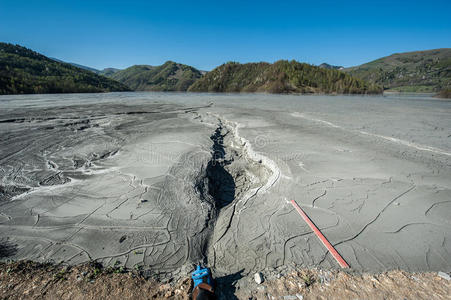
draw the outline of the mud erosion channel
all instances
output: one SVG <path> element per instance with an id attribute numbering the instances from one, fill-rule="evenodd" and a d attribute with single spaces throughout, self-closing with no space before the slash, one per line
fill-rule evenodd
<path id="1" fill-rule="evenodd" d="M 414 271 L 425 270 L 451 271 L 451 167 L 451 102 L 423 98 L 271 96 L 267 95 L 127 94 L 100 95 L 8 96 L 0 98 L 0 234 L 1 260 L 26 259 L 74 264 L 95 260 L 105 265 L 149 270 L 151 274 L 167 278 L 186 274 L 195 262 L 210 265 L 217 276 L 243 276 L 251 272 L 277 269 L 281 273 L 293 266 L 331 268 L 339 267 L 289 202 L 294 198 L 355 271 L 379 271 L 398 268 Z"/>

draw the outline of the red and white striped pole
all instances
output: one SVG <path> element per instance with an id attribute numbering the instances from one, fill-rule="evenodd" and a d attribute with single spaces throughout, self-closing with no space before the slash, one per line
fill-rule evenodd
<path id="1" fill-rule="evenodd" d="M 341 267 L 344 268 L 349 268 L 349 266 L 346 262 L 336 250 L 330 243 L 327 239 L 316 226 L 306 214 L 298 205 L 294 200 L 291 200 L 291 203 L 293 206 L 313 231 L 323 244 L 328 250 L 336 260 Z"/>

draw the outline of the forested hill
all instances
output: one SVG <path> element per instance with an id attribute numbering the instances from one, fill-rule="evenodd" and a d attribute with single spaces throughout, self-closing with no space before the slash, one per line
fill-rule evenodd
<path id="1" fill-rule="evenodd" d="M 349 68 L 342 70 L 349 74 L 359 78 L 382 86 L 386 89 L 408 92 L 434 92 L 449 89 L 451 89 L 451 48 L 401 53 L 395 54 L 385 57 L 354 67 Z"/>
<path id="2" fill-rule="evenodd" d="M 328 69 L 332 69 L 341 70 L 345 68 L 343 66 L 339 66 L 331 65 L 327 63 L 323 63 L 319 65 L 319 67 Z"/>
<path id="3" fill-rule="evenodd" d="M 129 88 L 123 84 L 106 77 L 98 75 L 92 72 L 74 66 L 70 64 L 56 61 L 22 46 L 5 43 L 0 43 L 0 94 L 23 94 L 46 93 L 73 93 L 96 92 L 129 91 Z"/>
<path id="4" fill-rule="evenodd" d="M 106 75 L 113 79 L 125 84 L 134 90 L 143 91 L 186 91 L 190 85 L 191 85 L 202 76 L 202 73 L 198 70 L 190 66 L 170 61 L 168 61 L 161 66 L 138 65 L 133 66 L 126 69 L 117 71 Z"/>
<path id="5" fill-rule="evenodd" d="M 191 86 L 188 91 L 199 92 L 258 92 L 281 93 L 305 93 L 356 94 L 381 93 L 382 89 L 378 86 L 353 77 L 337 70 L 322 68 L 295 61 L 280 60 L 273 64 L 267 63 L 251 63 L 243 64 L 231 62 L 222 65 L 209 72 Z"/>

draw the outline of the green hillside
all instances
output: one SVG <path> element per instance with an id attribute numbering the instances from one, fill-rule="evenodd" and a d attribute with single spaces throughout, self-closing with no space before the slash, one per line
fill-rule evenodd
<path id="1" fill-rule="evenodd" d="M 263 62 L 242 64 L 231 62 L 222 65 L 209 72 L 191 86 L 188 91 L 199 92 L 257 92 L 280 93 L 321 93 L 354 94 L 379 93 L 382 91 L 380 87 L 355 78 L 337 70 L 322 68 L 295 61 L 289 61 L 281 60 L 272 64 Z"/>
<path id="2" fill-rule="evenodd" d="M 341 70 L 345 68 L 343 66 L 339 66 L 331 65 L 327 63 L 323 63 L 319 65 L 319 67 L 328 69 L 332 69 Z"/>
<path id="3" fill-rule="evenodd" d="M 451 48 L 440 49 L 402 53 L 390 55 L 362 65 L 345 69 L 343 71 L 351 75 L 375 84 L 381 85 L 386 89 L 409 92 L 436 92 L 442 90 L 451 88 Z"/>
<path id="4" fill-rule="evenodd" d="M 201 72 L 193 67 L 177 63 L 170 61 L 168 61 L 160 66 L 136 65 L 123 70 L 117 71 L 106 75 L 113 79 L 118 81 L 130 87 L 131 89 L 141 91 L 186 91 L 191 84 L 202 76 Z"/>
<path id="5" fill-rule="evenodd" d="M 113 75 L 115 73 L 121 71 L 120 69 L 112 68 L 106 68 L 102 70 L 97 70 L 96 73 L 101 75 L 109 77 Z"/>
<path id="6" fill-rule="evenodd" d="M 96 74 L 90 71 L 79 68 L 70 64 L 56 61 L 22 46 L 5 43 L 0 43 L 0 94 L 23 94 L 46 93 L 71 93 L 126 91 L 130 89 L 127 86 L 108 78 Z"/>

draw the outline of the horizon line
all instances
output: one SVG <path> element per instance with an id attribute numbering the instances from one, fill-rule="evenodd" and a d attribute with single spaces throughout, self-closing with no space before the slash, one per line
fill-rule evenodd
<path id="1" fill-rule="evenodd" d="M 311 63 L 307 61 L 302 61 L 298 59 L 292 58 L 283 58 L 277 59 L 270 61 L 249 61 L 229 60 L 222 63 L 208 70 L 201 68 L 197 67 L 194 65 L 181 62 L 169 59 L 159 64 L 143 64 L 139 63 L 130 65 L 125 67 L 121 67 L 109 66 L 101 68 L 93 67 L 88 64 L 76 62 L 70 59 L 59 58 L 45 54 L 46 53 L 34 49 L 24 45 L 12 42 L 4 41 L 4 43 L 21 46 L 45 56 L 53 60 L 54 60 L 74 65 L 78 65 L 87 68 L 93 69 L 97 71 L 102 71 L 106 69 L 113 69 L 124 70 L 131 67 L 136 66 L 148 66 L 155 67 L 160 66 L 168 62 L 172 62 L 186 65 L 194 68 L 200 71 L 204 71 L 209 72 L 218 67 L 222 65 L 227 63 L 234 62 L 242 64 L 253 63 L 270 63 L 272 64 L 278 61 L 283 60 L 291 61 L 293 60 L 302 63 L 308 64 L 314 66 L 319 66 L 322 64 L 328 64 L 334 66 L 346 68 L 350 68 L 359 66 L 382 58 L 387 57 L 398 54 L 403 54 L 417 52 L 422 52 L 438 50 L 451 49 L 451 47 L 444 47 L 428 49 L 413 50 L 409 51 L 399 52 L 395 52 L 369 60 L 363 63 L 349 66 L 342 65 L 338 65 L 330 63 L 325 60 L 324 59 L 322 63 L 318 64 Z"/>

